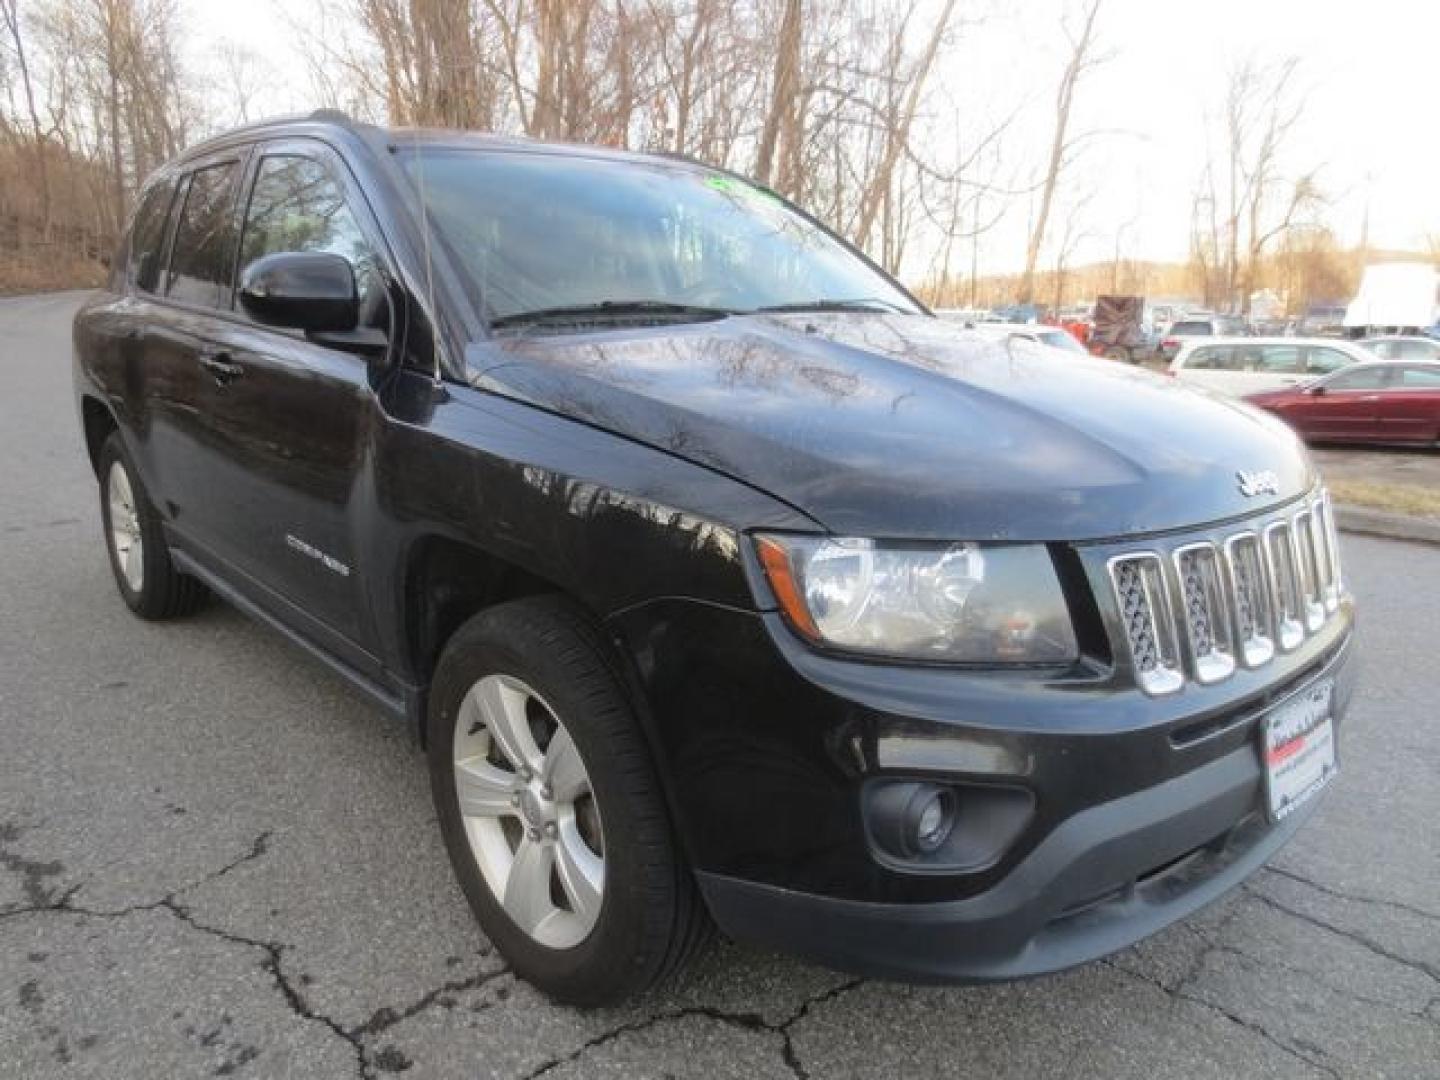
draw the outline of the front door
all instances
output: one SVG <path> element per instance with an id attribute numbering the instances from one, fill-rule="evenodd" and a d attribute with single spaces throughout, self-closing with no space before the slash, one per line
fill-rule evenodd
<path id="1" fill-rule="evenodd" d="M 376 674 L 373 627 L 365 598 L 363 552 L 354 517 L 373 487 L 369 451 L 374 426 L 381 422 L 364 357 L 300 332 L 263 326 L 247 317 L 236 296 L 226 327 L 212 340 L 212 349 L 227 367 L 214 371 L 205 410 L 214 447 L 208 472 L 226 507 L 219 524 L 227 557 L 259 590 L 261 602 L 284 609 L 287 616 L 361 669 Z M 255 154 L 241 219 L 237 272 L 262 256 L 279 252 L 329 252 L 350 260 L 362 300 L 362 323 L 388 332 L 391 316 L 373 223 L 359 216 L 345 165 L 318 144 L 304 141 L 268 145 Z"/>
<path id="2" fill-rule="evenodd" d="M 1367 366 L 1332 376 L 1308 393 L 1298 410 L 1301 430 L 1311 437 L 1320 440 L 1365 441 L 1376 438 L 1379 393 L 1386 384 L 1389 372 L 1382 366 Z"/>

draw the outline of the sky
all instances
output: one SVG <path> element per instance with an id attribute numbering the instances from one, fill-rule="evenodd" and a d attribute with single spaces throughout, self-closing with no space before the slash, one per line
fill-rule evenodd
<path id="1" fill-rule="evenodd" d="M 1344 243 L 1357 244 L 1368 205 L 1370 243 L 1375 248 L 1423 248 L 1426 234 L 1440 234 L 1440 139 L 1430 130 L 1440 93 L 1440 0 L 1104 0 L 1099 22 L 1100 49 L 1111 57 L 1082 83 L 1073 120 L 1075 130 L 1098 130 L 1068 177 L 1069 194 L 1087 193 L 1086 232 L 1072 260 L 1079 263 L 1110 258 L 1119 229 L 1125 257 L 1167 260 L 1186 257 L 1193 192 L 1206 158 L 1205 116 L 1218 108 L 1227 69 L 1246 55 L 1266 60 L 1297 56 L 1306 112 L 1286 159 L 1295 174 L 1320 166 L 1320 184 L 1330 203 L 1327 215 Z M 1059 21 L 1075 0 L 961 0 L 967 25 L 934 79 L 959 119 L 959 138 L 988 129 L 995 119 L 1020 108 L 1005 139 L 1002 170 L 1022 177 L 1038 169 L 1049 144 L 1053 96 L 1066 48 Z M 219 43 L 231 40 L 260 55 L 273 71 L 273 87 L 258 104 L 262 110 L 296 111 L 309 106 L 309 82 L 290 19 L 305 19 L 307 6 L 278 0 L 181 0 L 187 16 L 186 60 L 203 69 Z M 1013 271 L 1022 265 L 1032 199 L 1019 198 L 979 245 L 980 268 L 989 272 Z M 947 123 L 930 137 L 950 138 Z"/>

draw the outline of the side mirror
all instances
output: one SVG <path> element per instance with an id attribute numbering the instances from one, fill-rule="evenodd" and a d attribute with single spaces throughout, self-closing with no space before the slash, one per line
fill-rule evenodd
<path id="1" fill-rule="evenodd" d="M 318 333 L 352 331 L 359 321 L 359 299 L 352 266 L 343 256 L 321 252 L 283 252 L 263 256 L 243 268 L 240 283 L 240 302 L 243 309 L 258 322 L 269 326 Z"/>

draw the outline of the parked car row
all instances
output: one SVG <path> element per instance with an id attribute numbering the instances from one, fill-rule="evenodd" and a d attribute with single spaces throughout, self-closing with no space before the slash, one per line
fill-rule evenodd
<path id="1" fill-rule="evenodd" d="M 1168 372 L 1180 380 L 1239 397 L 1286 420 L 1306 438 L 1322 441 L 1440 445 L 1440 344 L 1417 338 L 1394 337 L 1359 343 L 1328 339 L 1276 338 L 1207 338 L 1184 343 L 1172 362 Z"/>

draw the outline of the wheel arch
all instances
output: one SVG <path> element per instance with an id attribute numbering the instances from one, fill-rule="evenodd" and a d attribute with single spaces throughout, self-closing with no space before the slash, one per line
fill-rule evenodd
<path id="1" fill-rule="evenodd" d="M 644 737 L 656 753 L 654 725 L 650 704 L 632 657 L 621 645 L 606 619 L 571 588 L 465 540 L 439 534 L 427 534 L 411 544 L 401 578 L 403 593 L 403 651 L 417 686 L 421 688 L 413 718 L 417 723 L 415 734 L 420 746 L 425 747 L 429 689 L 441 653 L 459 628 L 481 611 L 510 601 L 537 596 L 554 596 L 567 602 L 596 628 L 617 678 L 635 710 Z"/>

